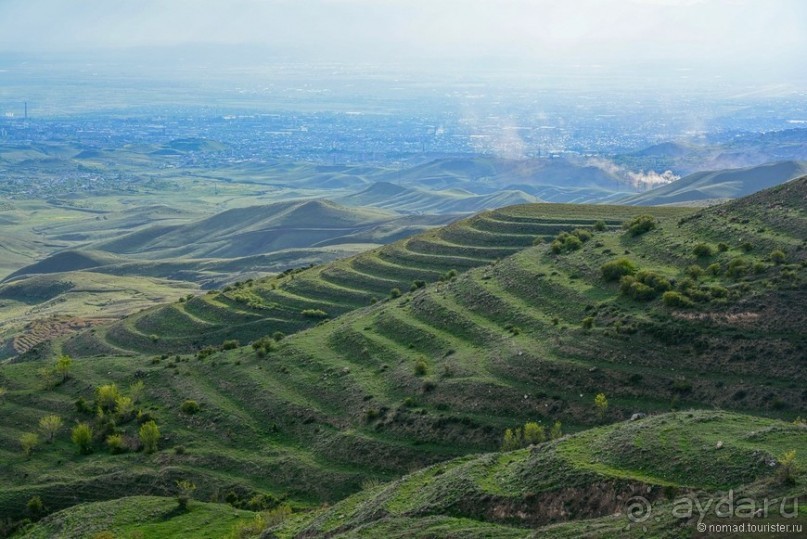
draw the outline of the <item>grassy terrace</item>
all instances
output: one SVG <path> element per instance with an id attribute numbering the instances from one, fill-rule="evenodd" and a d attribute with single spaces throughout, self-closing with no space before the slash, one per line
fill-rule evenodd
<path id="1" fill-rule="evenodd" d="M 756 198 L 702 211 L 641 209 L 656 214 L 657 227 L 636 237 L 614 226 L 597 232 L 578 249 L 554 254 L 548 244 L 527 246 L 502 259 L 479 260 L 479 267 L 409 292 L 408 281 L 400 281 L 402 296 L 351 310 L 345 298 L 375 296 L 362 290 L 360 273 L 349 287 L 353 261 L 381 261 L 381 253 L 407 257 L 406 241 L 348 260 L 150 311 L 68 342 L 64 348 L 78 353 L 70 379 L 52 389 L 44 389 L 39 360 L 6 365 L 0 373 L 0 385 L 7 388 L 0 423 L 0 513 L 19 514 L 28 498 L 38 494 L 53 511 L 83 501 L 105 500 L 122 491 L 132 495 L 169 494 L 176 479 L 189 478 L 197 484 L 199 500 L 214 500 L 233 490 L 245 499 L 264 492 L 303 508 L 341 500 L 369 479 L 391 480 L 414 469 L 471 453 L 497 450 L 504 430 L 533 420 L 547 427 L 560 420 L 566 433 L 625 419 L 634 413 L 714 407 L 789 421 L 807 412 L 806 376 L 803 362 L 806 290 L 803 199 L 807 182 L 802 180 Z M 22 456 L 17 439 L 47 413 L 58 413 L 69 424 L 94 418 L 78 412 L 74 403 L 79 396 L 92 403 L 96 386 L 114 381 L 123 390 L 139 379 L 146 389 L 138 406 L 157 420 L 163 433 L 158 453 L 107 454 L 99 437 L 93 455 L 79 456 L 63 431 L 54 444 L 44 444 L 29 457 Z M 667 305 L 658 297 L 639 300 L 621 293 L 619 284 L 602 279 L 601 265 L 625 256 L 641 269 L 668 278 L 693 304 L 684 306 Z M 232 335 L 243 343 L 279 330 L 289 333 L 264 356 L 247 346 L 206 356 L 184 353 L 196 342 L 218 342 Z M 493 212 L 522 224 L 532 212 L 561 211 L 557 206 L 522 206 Z M 639 212 L 633 208 L 581 207 L 577 220 L 624 214 L 627 219 Z M 673 470 L 656 475 L 637 467 L 630 481 L 682 483 Z M 309 299 L 333 317 L 340 305 L 345 314 L 327 321 L 308 320 L 301 314 Z M 575 475 L 585 462 L 600 462 L 583 475 L 626 465 L 586 454 L 576 459 Z M 254 295 L 272 308 L 254 309 L 236 299 L 239 293 Z M 609 408 L 599 418 L 592 402 L 599 391 L 608 395 Z M 185 398 L 197 401 L 202 409 L 192 416 L 179 411 Z M 693 264 L 704 269 L 716 263 L 721 271 L 700 274 L 687 285 Z M 708 257 L 696 257 L 693 246 L 705 242 L 716 247 Z M 137 434 L 136 419 L 116 426 L 127 437 Z M 337 271 L 343 281 L 329 284 L 321 275 Z M 773 263 L 769 252 L 781 248 L 786 259 Z M 420 237 L 439 245 L 440 233 L 430 232 Z M 739 258 L 747 272 L 729 274 Z M 376 278 L 398 283 L 385 272 Z M 486 523 L 461 522 L 485 530 Z M 320 296 L 333 287 L 340 295 Z M 460 510 L 449 517 L 465 519 Z"/>
<path id="2" fill-rule="evenodd" d="M 293 333 L 316 323 L 300 314 L 304 309 L 321 309 L 333 317 L 385 298 L 394 287 L 407 292 L 414 281 L 436 282 L 449 271 L 461 272 L 488 264 L 532 245 L 536 239 L 549 240 L 562 231 L 569 231 L 579 227 L 590 228 L 598 221 L 603 221 L 609 229 L 617 229 L 624 220 L 646 211 L 632 207 L 549 204 L 532 204 L 491 211 L 348 259 L 282 276 L 252 281 L 243 286 L 144 311 L 114 325 L 110 328 L 74 338 L 64 344 L 64 351 L 79 356 L 112 349 L 135 353 L 186 352 L 234 338 L 244 342 L 277 331 Z M 691 210 L 655 208 L 652 213 L 662 218 L 674 218 L 689 214 Z"/>

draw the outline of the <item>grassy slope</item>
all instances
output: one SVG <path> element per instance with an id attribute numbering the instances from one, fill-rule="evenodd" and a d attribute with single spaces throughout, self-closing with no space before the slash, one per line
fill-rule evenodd
<path id="1" fill-rule="evenodd" d="M 804 496 L 804 471 L 795 485 L 782 485 L 775 477 L 777 466 L 769 466 L 786 450 L 807 451 L 805 427 L 778 421 L 722 412 L 679 412 L 588 430 L 582 433 L 513 452 L 488 454 L 449 461 L 415 472 L 389 484 L 372 487 L 327 509 L 304 515 L 273 529 L 267 536 L 275 538 L 310 537 L 596 537 L 647 536 L 640 526 L 635 525 L 632 534 L 624 505 L 633 496 L 642 495 L 654 504 L 656 518 L 644 524 L 652 528 L 651 537 L 682 537 L 694 532 L 694 521 L 674 522 L 669 499 L 700 491 L 716 498 L 721 490 L 741 488 L 736 499 L 746 495 Z"/>
<path id="2" fill-rule="evenodd" d="M 254 513 L 235 509 L 228 505 L 198 502 L 191 502 L 187 511 L 178 511 L 175 501 L 160 497 L 145 497 L 135 496 L 110 501 L 85 504 L 54 514 L 19 535 L 27 539 L 33 539 L 59 537 L 63 539 L 82 539 L 104 532 L 108 532 L 119 538 L 156 537 L 167 539 L 192 537 L 202 539 L 219 539 L 226 536 L 237 522 L 252 520 Z"/>
<path id="3" fill-rule="evenodd" d="M 804 343 L 804 198 L 807 181 L 802 180 L 754 197 L 694 214 L 672 209 L 655 230 L 635 239 L 619 232 L 601 232 L 574 254 L 552 255 L 545 246 L 527 248 L 510 257 L 397 299 L 361 309 L 287 338 L 264 360 L 247 347 L 204 359 L 80 358 L 72 378 L 52 391 L 43 393 L 36 362 L 3 366 L 0 383 L 9 389 L 0 418 L 0 452 L 1 510 L 14 514 L 36 493 L 54 510 L 80 501 L 114 497 L 116 492 L 167 493 L 176 477 L 192 477 L 203 500 L 229 488 L 283 495 L 302 505 L 343 498 L 369 477 L 393 478 L 410 469 L 469 453 L 496 449 L 503 430 L 531 419 L 548 423 L 560 418 L 570 431 L 596 422 L 592 403 L 595 392 L 605 391 L 611 404 L 606 421 L 622 419 L 636 411 L 666 411 L 674 407 L 717 406 L 773 416 L 792 417 L 805 412 L 803 355 Z M 16 440 L 50 410 L 71 422 L 79 418 L 71 402 L 79 395 L 91 400 L 94 387 L 111 380 L 125 387 L 137 378 L 146 381 L 145 408 L 156 416 L 165 434 L 160 453 L 77 457 L 62 433 L 57 444 L 44 446 L 28 460 L 18 452 Z M 697 241 L 731 241 L 730 250 L 698 263 L 722 263 L 739 256 L 760 262 L 760 272 L 739 278 L 717 277 L 704 280 L 703 286 L 726 285 L 729 297 L 687 309 L 666 309 L 659 300 L 643 304 L 618 296 L 617 287 L 599 279 L 599 264 L 625 252 L 641 266 L 680 279 L 683 268 L 695 262 L 692 247 Z M 481 218 L 487 227 L 526 222 L 534 234 L 544 226 L 571 228 L 579 217 L 564 223 L 536 223 L 537 211 L 555 210 L 556 206 L 521 206 L 498 212 L 499 219 Z M 426 248 L 463 235 L 480 240 L 479 229 L 459 224 L 427 236 Z M 174 334 L 201 332 L 207 327 L 201 317 L 191 327 L 177 310 Z M 785 249 L 790 263 L 776 266 L 763 261 L 774 245 Z M 193 417 L 179 413 L 178 406 L 185 397 L 199 400 L 203 410 Z M 578 209 L 593 219 L 623 210 L 590 206 Z M 226 294 L 206 300 L 219 302 L 218 313 L 226 317 L 233 307 Z M 330 266 L 295 275 L 295 284 L 317 284 L 303 278 L 335 267 Z M 290 295 L 303 292 L 287 278 L 277 290 Z M 587 315 L 595 318 L 592 330 L 581 329 L 580 322 Z M 390 258 L 407 254 L 398 245 L 388 251 Z M 752 243 L 751 253 L 739 250 L 739 240 Z M 426 362 L 426 374 L 416 374 L 416 361 Z M 177 444 L 189 449 L 183 455 L 167 450 Z M 126 423 L 119 426 L 131 437 L 137 427 Z M 385 267 L 378 256 L 362 261 Z"/>
<path id="4" fill-rule="evenodd" d="M 512 254 L 530 245 L 537 236 L 548 240 L 559 232 L 580 226 L 589 227 L 602 218 L 613 229 L 618 228 L 622 221 L 645 210 L 627 207 L 591 206 L 537 204 L 518 206 L 481 214 L 440 229 L 424 233 L 351 258 L 290 275 L 260 280 L 246 287 L 200 297 L 183 304 L 155 308 L 98 331 L 93 335 L 81 335 L 65 343 L 65 350 L 75 355 L 95 354 L 120 349 L 135 353 L 188 351 L 234 338 L 244 342 L 278 331 L 290 334 L 313 324 L 300 313 L 306 309 L 322 309 L 332 317 L 385 298 L 394 287 L 406 292 L 415 279 L 433 283 L 450 270 L 462 271 L 487 264 Z M 672 217 L 686 215 L 692 210 L 670 209 L 654 209 L 655 215 Z"/>

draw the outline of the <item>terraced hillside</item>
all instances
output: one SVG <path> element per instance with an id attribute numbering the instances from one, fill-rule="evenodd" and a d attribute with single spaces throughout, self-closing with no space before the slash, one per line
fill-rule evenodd
<path id="1" fill-rule="evenodd" d="M 321 311 L 330 318 L 386 298 L 396 289 L 405 292 L 421 283 L 435 283 L 451 272 L 460 272 L 485 265 L 513 254 L 541 240 L 549 241 L 560 232 L 582 227 L 591 227 L 600 220 L 610 230 L 618 229 L 623 221 L 647 210 L 630 207 L 533 204 L 510 207 L 489 212 L 340 261 L 267 279 L 239 283 L 220 292 L 192 298 L 186 301 L 141 312 L 119 323 L 81 335 L 64 343 L 64 350 L 75 356 L 99 354 L 186 352 L 234 338 L 244 343 L 278 331 L 288 334 L 317 324 L 322 318 L 304 315 L 306 311 Z M 665 219 L 686 215 L 691 210 L 671 209 L 653 209 L 653 214 Z"/>
<path id="2" fill-rule="evenodd" d="M 232 490 L 236 501 L 264 493 L 302 507 L 343 499 L 368 479 L 393 479 L 411 470 L 463 455 L 498 449 L 505 431 L 534 421 L 549 431 L 559 420 L 565 433 L 643 413 L 713 407 L 791 420 L 807 412 L 807 372 L 804 368 L 807 286 L 805 241 L 807 177 L 736 202 L 695 213 L 676 210 L 659 211 L 657 219 L 636 219 L 631 229 L 592 227 L 591 233 L 562 234 L 550 243 L 519 249 L 514 240 L 558 230 L 559 223 L 536 221 L 536 206 L 511 207 L 417 238 L 427 246 L 457 245 L 451 238 L 473 238 L 481 253 L 488 229 L 515 224 L 532 227 L 510 237 L 515 254 L 345 314 L 278 341 L 263 338 L 253 346 L 187 355 L 77 358 L 66 381 L 48 385 L 47 363 L 32 361 L 2 366 L 0 385 L 7 388 L 0 420 L 0 512 L 19 516 L 30 496 L 39 495 L 52 511 L 86 501 L 129 495 L 172 493 L 177 479 L 192 479 L 202 500 L 220 499 Z M 156 453 L 136 452 L 138 421 L 127 415 L 111 427 L 130 442 L 132 451 L 110 456 L 103 447 L 109 424 L 95 414 L 95 388 L 113 382 L 123 391 L 140 380 L 146 388 L 137 405 L 142 421 L 156 419 L 162 432 Z M 48 413 L 96 425 L 92 455 L 78 455 L 64 432 L 26 457 L 17 448 L 19 438 Z M 275 290 L 291 295 L 294 285 L 325 283 L 321 273 L 348 265 L 318 267 L 277 280 Z M 416 247 L 411 242 L 387 248 L 397 272 Z M 582 208 L 573 220 L 603 218 L 602 207 Z M 611 222 L 634 214 L 635 209 L 609 208 Z M 202 332 L 185 324 L 175 304 L 175 331 Z M 374 256 L 344 261 L 383 264 L 380 250 Z M 215 297 L 224 313 L 234 290 Z M 607 395 L 607 406 L 595 407 L 595 394 Z M 608 278 L 624 270 L 628 273 L 620 284 Z M 185 399 L 196 401 L 198 408 L 183 412 Z M 452 265 L 434 266 L 435 279 Z"/>
<path id="3" fill-rule="evenodd" d="M 596 429 L 511 452 L 458 459 L 420 470 L 392 483 L 374 486 L 329 508 L 301 516 L 269 529 L 262 537 L 276 538 L 335 537 L 461 537 L 465 538 L 684 537 L 695 535 L 700 514 L 694 510 L 688 517 L 676 517 L 674 505 L 697 494 L 702 508 L 727 500 L 724 489 L 735 489 L 734 499 L 753 500 L 754 508 L 764 508 L 764 498 L 777 500 L 765 516 L 754 519 L 755 524 L 806 524 L 807 515 L 793 511 L 794 498 L 799 499 L 807 493 L 803 482 L 807 475 L 802 470 L 801 481 L 790 483 L 781 481 L 782 465 L 779 461 L 785 451 L 807 452 L 805 425 L 719 412 L 677 412 Z M 704 510 L 704 524 L 749 522 L 747 512 L 731 519 L 716 517 L 714 510 Z"/>

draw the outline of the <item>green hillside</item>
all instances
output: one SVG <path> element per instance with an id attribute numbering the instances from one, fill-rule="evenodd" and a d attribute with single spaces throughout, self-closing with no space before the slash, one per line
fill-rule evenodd
<path id="1" fill-rule="evenodd" d="M 416 282 L 435 283 L 451 272 L 461 272 L 488 264 L 532 245 L 536 238 L 549 241 L 561 231 L 570 231 L 578 227 L 591 227 L 601 219 L 608 229 L 618 229 L 624 220 L 637 215 L 646 210 L 628 207 L 535 204 L 515 206 L 481 214 L 437 230 L 429 231 L 347 259 L 301 271 L 288 272 L 280 276 L 238 283 L 218 292 L 196 297 L 185 302 L 144 311 L 121 322 L 72 339 L 64 344 L 64 350 L 76 356 L 121 351 L 156 353 L 190 351 L 235 338 L 244 343 L 278 331 L 288 334 L 316 324 L 320 320 L 302 314 L 308 310 L 321 310 L 330 318 L 389 297 L 394 288 L 406 293 Z M 654 209 L 653 213 L 665 219 L 686 215 L 692 210 L 672 209 Z"/>
<path id="2" fill-rule="evenodd" d="M 698 513 L 692 518 L 676 521 L 672 503 L 700 490 L 700 498 L 718 501 L 725 496 L 724 489 L 739 489 L 736 498 L 750 497 L 762 508 L 764 498 L 800 497 L 806 493 L 803 470 L 797 484 L 782 483 L 776 476 L 782 470 L 778 461 L 786 450 L 796 450 L 797 454 L 807 451 L 806 426 L 721 412 L 677 412 L 595 429 L 512 452 L 490 454 L 453 460 L 420 470 L 392 483 L 374 486 L 329 508 L 303 516 L 272 528 L 264 537 L 279 538 L 328 537 L 688 537 L 695 532 Z M 625 508 L 634 500 L 635 517 L 649 517 L 643 522 L 631 521 Z M 806 523 L 807 513 L 794 520 L 779 518 L 779 522 Z M 776 504 L 767 521 L 775 521 L 781 504 Z M 721 522 L 712 512 L 704 522 Z M 790 501 L 784 513 L 793 509 Z"/>
<path id="3" fill-rule="evenodd" d="M 48 372 L 52 358 L 2 365 L 0 384 L 7 389 L 0 416 L 0 461 L 0 514 L 23 515 L 26 501 L 37 495 L 53 511 L 80 503 L 133 495 L 171 495 L 177 479 L 193 480 L 200 500 L 247 500 L 262 494 L 302 509 L 345 498 L 369 479 L 391 480 L 417 468 L 469 454 L 497 450 L 506 431 L 534 421 L 548 428 L 560 421 L 564 433 L 628 418 L 634 414 L 714 407 L 792 421 L 807 410 L 803 361 L 805 284 L 806 178 L 732 203 L 697 212 L 676 209 L 658 210 L 657 221 L 635 218 L 638 208 L 590 207 L 518 206 L 483 215 L 353 259 L 202 297 L 219 310 L 187 312 L 194 302 L 178 303 L 84 335 L 64 344 L 76 358 L 66 381 Z M 354 305 L 353 310 L 331 320 L 301 314 L 287 333 L 305 326 L 313 327 L 278 340 L 262 339 L 253 346 L 210 349 L 194 355 L 167 352 L 176 343 L 193 342 L 236 310 L 252 313 L 233 298 L 238 291 L 295 296 L 326 282 L 325 272 L 373 263 L 396 276 L 407 266 L 387 264 L 381 253 L 399 264 L 418 247 L 460 245 L 449 241 L 468 237 L 465 253 L 482 253 L 484 230 L 503 226 L 509 235 L 495 237 L 496 250 L 510 237 L 513 254 L 466 271 L 369 306 Z M 20 450 L 20 437 L 48 413 L 59 414 L 67 426 L 81 420 L 95 426 L 90 455 L 79 455 L 63 428 L 52 444 L 41 443 L 28 458 Z M 96 388 L 114 382 L 124 395 L 140 380 L 145 388 L 134 404 L 141 414 L 96 413 Z M 605 217 L 611 221 L 627 220 L 634 228 L 591 226 L 591 239 L 581 232 L 527 248 L 536 235 L 580 226 Z M 156 419 L 162 434 L 155 453 L 137 451 L 139 424 Z M 621 285 L 604 277 L 627 264 L 605 265 L 627 257 L 637 268 Z M 113 455 L 103 446 L 108 433 L 120 433 L 129 451 Z M 271 336 L 278 326 L 257 318 L 254 335 Z M 644 475 L 680 482 L 660 464 L 655 472 L 648 463 Z M 134 352 L 142 345 L 166 351 L 144 356 Z M 597 393 L 607 395 L 608 408 L 595 408 Z M 143 336 L 162 329 L 153 339 L 132 337 L 135 324 Z M 452 266 L 432 266 L 436 280 Z M 323 295 L 315 300 L 304 308 L 323 308 Z M 199 408 L 185 411 L 184 400 L 195 400 Z M 252 327 L 242 321 L 241 337 Z M 221 321 L 205 320 L 214 311 Z"/>

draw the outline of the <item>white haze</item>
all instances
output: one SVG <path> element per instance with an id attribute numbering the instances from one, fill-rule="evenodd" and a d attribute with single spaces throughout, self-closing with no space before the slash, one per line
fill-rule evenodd
<path id="1" fill-rule="evenodd" d="M 247 0 L 0 0 L 0 52 L 108 54 L 128 48 L 168 48 L 202 44 L 255 48 L 266 61 L 290 57 L 300 61 L 356 63 L 365 62 L 406 63 L 439 69 L 447 65 L 459 69 L 517 68 L 527 72 L 549 66 L 600 72 L 603 77 L 640 76 L 682 79 L 709 85 L 716 79 L 745 81 L 757 87 L 783 84 L 803 89 L 805 57 L 807 49 L 807 2 L 797 0 Z M 151 60 L 160 56 L 149 52 Z"/>

